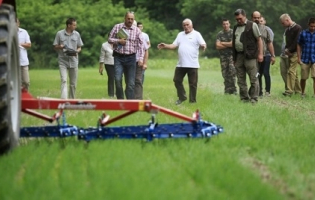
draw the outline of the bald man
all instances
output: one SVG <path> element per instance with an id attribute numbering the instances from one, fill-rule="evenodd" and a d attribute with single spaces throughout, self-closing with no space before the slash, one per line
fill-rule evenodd
<path id="1" fill-rule="evenodd" d="M 206 43 L 201 35 L 198 31 L 194 30 L 192 21 L 189 19 L 185 19 L 182 23 L 183 31 L 178 34 L 175 40 L 172 44 L 168 44 L 162 43 L 158 44 L 158 49 L 176 49 L 178 46 L 178 57 L 179 59 L 175 71 L 173 80 L 177 91 L 178 100 L 174 104 L 178 105 L 187 100 L 186 92 L 183 85 L 183 80 L 187 73 L 189 85 L 189 103 L 196 103 L 196 99 L 198 78 L 199 58 L 198 60 L 199 54 L 199 48 L 203 49 L 204 52 L 206 48 Z"/>

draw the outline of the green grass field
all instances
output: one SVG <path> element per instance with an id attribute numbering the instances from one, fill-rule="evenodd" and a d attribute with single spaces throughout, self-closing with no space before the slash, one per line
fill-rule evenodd
<path id="1" fill-rule="evenodd" d="M 177 98 L 172 79 L 176 60 L 150 60 L 148 69 L 145 76 L 144 99 L 151 99 L 153 103 L 190 116 L 196 109 L 200 110 L 203 119 L 223 126 L 225 132 L 208 140 L 202 139 L 163 139 L 146 142 L 142 140 L 99 140 L 86 143 L 75 138 L 59 139 L 21 139 L 21 145 L 8 155 L 0 157 L 0 200 L 31 199 L 149 199 L 185 199 L 189 200 L 196 199 L 263 199 L 301 199 L 306 200 L 315 199 L 315 130 L 315 99 L 311 98 L 312 83 L 309 79 L 307 83 L 307 97 L 302 100 L 297 94 L 290 98 L 282 96 L 284 85 L 279 73 L 279 61 L 271 68 L 272 80 L 272 96 L 263 98 L 255 105 L 241 103 L 238 96 L 223 94 L 223 82 L 218 59 L 201 59 L 197 100 L 197 104 L 184 103 L 178 106 L 173 105 Z M 99 99 L 107 98 L 106 75 L 100 76 L 96 65 L 94 68 L 84 69 L 80 68 L 77 92 L 77 98 Z M 30 92 L 35 96 L 59 98 L 59 70 L 30 70 L 31 82 Z M 67 122 L 81 127 L 96 126 L 101 111 L 67 111 Z M 150 115 L 146 113 L 136 113 L 112 125 L 141 125 L 149 123 Z M 22 126 L 42 126 L 48 123 L 22 113 Z M 179 122 L 174 118 L 159 112 L 157 118 L 160 123 Z M 120 111 L 109 111 L 110 116 L 115 116 Z M 41 111 L 51 116 L 55 111 Z M 188 90 L 186 77 L 185 85 Z"/>

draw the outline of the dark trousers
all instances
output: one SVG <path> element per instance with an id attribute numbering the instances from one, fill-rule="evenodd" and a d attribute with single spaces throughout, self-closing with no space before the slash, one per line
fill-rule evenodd
<path id="1" fill-rule="evenodd" d="M 122 78 L 124 74 L 125 84 L 126 82 L 125 94 L 127 99 L 134 99 L 135 76 L 136 66 L 136 56 L 134 53 L 133 55 L 123 56 L 114 56 L 115 75 L 116 95 L 117 99 L 124 99 L 124 95 L 122 83 Z"/>
<path id="2" fill-rule="evenodd" d="M 263 93 L 262 80 L 262 76 L 264 76 L 265 82 L 265 91 L 270 93 L 271 86 L 270 69 L 271 56 L 264 56 L 263 62 L 261 63 L 259 63 L 259 82 L 260 90 L 259 95 L 262 95 Z"/>
<path id="3" fill-rule="evenodd" d="M 139 99 L 142 100 L 143 98 L 143 74 L 144 70 L 143 70 L 142 66 L 138 66 L 138 65 L 137 63 L 136 71 L 135 80 L 135 84 L 134 95 L 135 99 Z"/>
<path id="4" fill-rule="evenodd" d="M 186 92 L 183 85 L 183 80 L 186 74 L 187 74 L 188 78 L 189 88 L 189 102 L 196 102 L 197 87 L 198 79 L 198 68 L 192 68 L 176 67 L 173 80 L 177 91 L 177 95 L 179 99 L 179 100 L 183 101 L 187 99 L 186 94 Z"/>
<path id="5" fill-rule="evenodd" d="M 113 97 L 115 94 L 115 89 L 114 91 L 115 83 L 115 70 L 114 65 L 111 65 L 105 64 L 105 67 L 108 79 L 107 84 L 107 88 L 108 96 Z"/>

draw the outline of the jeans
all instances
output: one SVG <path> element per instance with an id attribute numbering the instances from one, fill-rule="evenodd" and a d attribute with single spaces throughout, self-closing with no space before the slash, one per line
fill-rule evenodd
<path id="1" fill-rule="evenodd" d="M 142 77 L 143 79 L 143 74 L 144 70 L 143 70 L 142 66 L 138 66 L 138 64 L 136 68 L 135 83 L 134 95 L 135 99 L 137 99 L 142 100 L 143 98 L 143 81 Z"/>
<path id="2" fill-rule="evenodd" d="M 262 85 L 262 76 L 264 76 L 265 82 L 265 91 L 269 93 L 270 93 L 271 86 L 270 69 L 271 56 L 264 56 L 263 62 L 261 63 L 259 63 L 259 82 L 260 90 L 259 95 L 261 95 L 263 94 Z"/>
<path id="3" fill-rule="evenodd" d="M 111 65 L 105 64 L 105 67 L 108 78 L 107 85 L 108 92 L 108 96 L 113 97 L 115 94 L 115 88 L 114 90 L 115 84 L 115 70 L 114 65 Z"/>
<path id="4" fill-rule="evenodd" d="M 134 99 L 135 78 L 136 66 L 136 56 L 134 53 L 133 55 L 119 56 L 114 56 L 115 75 L 116 95 L 117 99 L 124 99 L 124 95 L 122 83 L 122 79 L 123 75 L 125 80 L 126 86 L 125 91 L 125 95 L 127 99 Z"/>

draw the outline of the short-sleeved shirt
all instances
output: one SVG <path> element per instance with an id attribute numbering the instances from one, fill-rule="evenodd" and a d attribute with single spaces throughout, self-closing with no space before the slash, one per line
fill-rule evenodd
<path id="1" fill-rule="evenodd" d="M 20 44 L 25 43 L 31 43 L 30 37 L 28 33 L 25 29 L 19 28 L 18 29 L 18 36 L 19 44 Z M 29 65 L 29 61 L 27 51 L 27 49 L 26 49 L 20 45 L 19 45 L 20 53 L 20 66 L 27 66 Z"/>
<path id="2" fill-rule="evenodd" d="M 145 41 L 142 45 L 143 52 L 144 51 L 145 51 L 149 49 L 149 47 L 147 43 Z M 140 59 L 140 49 L 137 49 L 136 57 L 136 61 L 137 63 Z"/>
<path id="3" fill-rule="evenodd" d="M 142 31 L 142 36 L 144 40 L 146 43 L 150 42 L 149 35 L 147 33 L 143 32 Z"/>
<path id="4" fill-rule="evenodd" d="M 206 44 L 206 43 L 201 35 L 198 31 L 192 30 L 191 32 L 187 34 L 183 31 L 178 34 L 173 44 L 178 47 L 178 55 L 179 59 L 178 60 L 177 67 L 195 68 L 199 68 L 199 49 L 200 45 Z"/>
<path id="5" fill-rule="evenodd" d="M 241 26 L 239 26 L 236 28 L 235 35 L 236 39 L 235 40 L 235 48 L 237 52 L 239 52 L 244 51 L 243 47 L 243 43 L 240 41 L 241 35 L 244 31 L 247 23 L 248 21 L 247 19 L 245 23 L 245 24 Z M 258 38 L 262 35 L 261 34 L 259 30 L 258 25 L 255 23 L 253 23 L 252 27 L 253 33 L 256 38 Z"/>
<path id="6" fill-rule="evenodd" d="M 301 59 L 302 62 L 307 64 L 311 62 L 313 65 L 315 62 L 315 33 L 311 33 L 307 28 L 307 30 L 303 30 L 300 34 L 297 42 L 301 47 L 302 50 Z"/>
<path id="7" fill-rule="evenodd" d="M 233 31 L 234 30 L 230 29 L 227 31 L 221 30 L 217 35 L 217 36 L 216 40 L 220 42 L 231 42 L 232 40 L 233 35 Z M 233 48 L 231 47 L 227 47 L 229 48 L 221 49 L 218 50 L 220 55 L 223 56 L 231 56 L 233 52 Z"/>
<path id="8" fill-rule="evenodd" d="M 267 46 L 268 43 L 272 42 L 270 35 L 270 33 L 265 25 L 261 24 L 259 24 L 258 27 L 259 27 L 259 31 L 260 31 L 263 44 L 263 51 L 264 55 L 269 52 Z"/>
<path id="9" fill-rule="evenodd" d="M 77 48 L 83 46 L 83 43 L 80 35 L 77 31 L 73 31 L 71 34 L 68 34 L 65 29 L 64 29 L 57 32 L 55 39 L 53 43 L 54 47 L 56 45 L 67 45 L 67 47 L 73 49 L 73 50 L 77 50 Z M 64 52 L 63 50 L 58 50 L 58 59 L 59 65 L 62 65 L 67 67 L 72 68 L 78 67 L 78 55 L 76 56 L 67 56 Z"/>
<path id="10" fill-rule="evenodd" d="M 108 65 L 114 65 L 114 59 L 112 55 L 113 54 L 113 50 L 111 46 L 108 42 L 106 42 L 102 44 L 100 56 L 99 60 L 100 64 L 101 62 Z"/>

